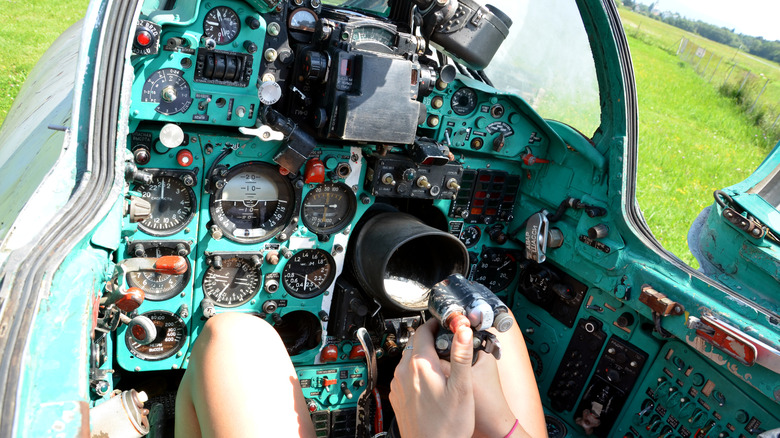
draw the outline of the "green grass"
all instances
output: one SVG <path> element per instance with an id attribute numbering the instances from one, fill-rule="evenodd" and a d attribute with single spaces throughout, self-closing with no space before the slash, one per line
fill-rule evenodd
<path id="1" fill-rule="evenodd" d="M 652 231 L 664 246 L 690 265 L 698 266 L 687 247 L 686 237 L 688 229 L 695 218 L 703 208 L 713 203 L 713 191 L 741 181 L 753 171 L 770 150 L 760 131 L 736 105 L 695 73 L 693 68 L 665 50 L 629 36 L 636 77 L 639 103 L 639 158 L 637 198 Z"/>
<path id="2" fill-rule="evenodd" d="M 745 112 L 749 112 L 750 120 L 755 124 L 759 125 L 767 136 L 767 144 L 775 144 L 780 138 L 780 123 L 772 127 L 780 112 L 780 65 L 771 61 L 760 58 L 728 46 L 708 40 L 702 37 L 622 8 L 620 13 L 625 31 L 628 35 L 665 49 L 673 54 L 679 52 L 681 38 L 686 38 L 691 41 L 680 55 L 680 59 L 689 63 L 708 83 L 717 88 L 725 85 Z M 707 51 L 701 58 L 695 56 L 695 50 L 700 47 Z M 759 94 L 766 84 L 766 88 L 759 98 Z M 756 101 L 756 107 L 749 111 Z M 743 92 L 736 93 L 741 87 Z"/>
<path id="3" fill-rule="evenodd" d="M 3 49 L 0 59 L 0 124 L 4 120 L 21 86 L 35 63 L 51 44 L 63 31 L 83 17 L 87 8 L 88 0 L 59 0 L 55 1 L 33 0 L 0 0 L 0 21 L 4 25 L 0 27 L 0 45 Z"/>

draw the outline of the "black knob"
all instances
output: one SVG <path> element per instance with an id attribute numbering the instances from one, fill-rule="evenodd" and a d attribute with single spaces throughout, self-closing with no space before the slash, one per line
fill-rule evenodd
<path id="1" fill-rule="evenodd" d="M 139 243 L 139 244 L 134 245 L 134 253 L 135 257 L 144 257 L 145 255 L 145 250 L 143 245 Z"/>
<path id="2" fill-rule="evenodd" d="M 503 232 L 503 227 L 498 226 L 492 228 L 487 232 L 491 240 L 492 241 L 497 244 L 502 245 L 506 243 L 508 239 L 508 237 L 504 231 Z"/>
<path id="3" fill-rule="evenodd" d="M 368 313 L 368 307 L 360 300 L 354 297 L 350 302 L 350 309 L 356 314 L 360 317 L 365 317 Z"/>
<path id="4" fill-rule="evenodd" d="M 133 154 L 135 163 L 139 165 L 144 165 L 148 164 L 151 158 L 150 150 L 145 146 L 138 146 L 133 149 Z"/>
<path id="5" fill-rule="evenodd" d="M 257 30 L 260 26 L 261 25 L 260 21 L 256 18 L 252 16 L 248 16 L 245 21 L 248 26 L 253 30 Z"/>
<path id="6" fill-rule="evenodd" d="M 303 70 L 304 76 L 307 80 L 317 82 L 323 82 L 325 78 L 327 70 L 327 57 L 322 53 L 314 51 L 310 51 L 305 54 L 303 66 Z"/>
<path id="7" fill-rule="evenodd" d="M 257 45 L 253 42 L 248 40 L 246 41 L 245 41 L 243 45 L 246 51 L 251 54 L 256 52 L 258 49 Z"/>
<path id="8" fill-rule="evenodd" d="M 186 257 L 189 253 L 189 252 L 184 244 L 180 243 L 176 245 L 176 251 L 179 256 Z"/>

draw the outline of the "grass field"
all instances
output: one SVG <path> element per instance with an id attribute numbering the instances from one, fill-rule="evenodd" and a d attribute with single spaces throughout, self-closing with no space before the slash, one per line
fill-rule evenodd
<path id="1" fill-rule="evenodd" d="M 59 0 L 55 2 L 36 0 L 0 0 L 0 22 L 4 23 L 0 30 L 0 45 L 3 49 L 0 59 L 0 123 L 2 123 L 28 73 L 40 57 L 57 37 L 68 27 L 82 18 L 87 10 L 88 0 Z"/>
<path id="2" fill-rule="evenodd" d="M 712 192 L 740 181 L 749 175 L 771 148 L 762 138 L 762 133 L 733 101 L 722 96 L 713 85 L 696 73 L 695 67 L 674 55 L 682 35 L 704 45 L 700 38 L 664 24 L 621 9 L 633 56 L 638 87 L 640 128 L 639 136 L 640 156 L 638 183 L 638 201 L 656 237 L 670 250 L 691 265 L 697 266 L 687 247 L 686 236 L 688 228 L 701 209 L 713 203 Z M 62 0 L 55 4 L 41 0 L 0 0 L 0 17 L 6 25 L 0 29 L 0 43 L 6 48 L 0 62 L 0 120 L 4 118 L 27 74 L 40 56 L 57 36 L 86 12 L 87 0 Z M 747 57 L 744 53 L 738 53 L 735 59 L 756 69 L 761 67 L 780 84 L 780 67 Z M 734 49 L 707 42 L 715 50 L 734 56 Z"/>
<path id="3" fill-rule="evenodd" d="M 780 140 L 780 121 L 775 125 L 780 113 L 780 65 L 771 61 L 751 55 L 735 48 L 711 41 L 699 36 L 623 8 L 620 13 L 624 28 L 628 35 L 665 49 L 675 54 L 681 49 L 680 59 L 688 62 L 713 88 L 728 85 L 730 91 L 733 95 L 741 88 L 739 95 L 740 104 L 746 112 L 757 103 L 749 112 L 750 120 L 759 125 L 767 136 L 767 144 L 773 144 Z M 703 48 L 703 57 L 695 56 L 698 48 Z M 681 46 L 680 42 L 684 37 L 690 41 L 687 45 Z"/>

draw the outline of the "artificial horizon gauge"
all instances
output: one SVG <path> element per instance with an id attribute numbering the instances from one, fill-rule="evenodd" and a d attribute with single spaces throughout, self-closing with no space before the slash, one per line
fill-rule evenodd
<path id="1" fill-rule="evenodd" d="M 222 231 L 226 238 L 241 243 L 255 243 L 271 239 L 291 221 L 295 208 L 295 193 L 291 181 L 279 173 L 275 167 L 261 162 L 245 162 L 232 167 L 224 178 L 216 183 L 218 188 L 210 200 L 210 213 L 213 221 Z"/>
<path id="2" fill-rule="evenodd" d="M 141 100 L 143 102 L 154 102 L 160 104 L 154 109 L 159 113 L 165 115 L 170 115 L 187 112 L 192 103 L 190 84 L 183 77 L 184 71 L 172 68 L 165 68 L 154 72 L 148 77 L 143 86 Z"/>
<path id="3" fill-rule="evenodd" d="M 254 297 L 259 290 L 260 282 L 259 273 L 246 259 L 239 257 L 234 257 L 223 259 L 220 270 L 212 266 L 206 270 L 203 281 L 203 293 L 217 305 L 223 307 L 236 307 L 246 303 Z"/>
<path id="4" fill-rule="evenodd" d="M 325 235 L 337 232 L 345 228 L 353 219 L 357 210 L 357 204 L 355 195 L 351 188 L 343 183 L 330 183 L 322 183 L 308 192 L 302 203 L 302 220 L 304 225 L 315 234 Z"/>
<path id="5" fill-rule="evenodd" d="M 297 298 L 305 299 L 314 297 L 325 291 L 331 284 L 335 278 L 336 265 L 334 259 L 327 251 L 320 249 L 305 249 L 296 253 L 287 262 L 283 270 L 282 277 L 283 284 L 288 293 Z"/>
<path id="6" fill-rule="evenodd" d="M 159 310 L 144 313 L 143 315 L 150 319 L 153 323 L 157 331 L 155 339 L 148 345 L 142 345 L 133 339 L 131 332 L 127 330 L 125 336 L 126 343 L 128 348 L 133 355 L 141 359 L 149 361 L 156 361 L 165 359 L 174 355 L 185 345 L 187 337 L 187 328 L 185 323 L 179 315 L 167 311 Z"/>
<path id="7" fill-rule="evenodd" d="M 186 273 L 179 275 L 174 275 L 145 271 L 139 271 L 128 273 L 126 277 L 127 282 L 130 287 L 137 287 L 143 290 L 145 295 L 145 299 L 153 301 L 161 301 L 169 299 L 175 296 L 184 290 L 190 277 L 190 262 L 185 258 L 188 267 Z M 151 249 L 146 251 L 146 256 L 159 258 L 165 256 L 178 255 L 177 249 L 169 247 L 157 247 L 152 254 Z"/>
<path id="8" fill-rule="evenodd" d="M 516 257 L 509 252 L 494 250 L 485 250 L 482 255 L 473 273 L 473 281 L 480 283 L 495 293 L 503 291 L 510 285 L 517 275 L 518 269 L 518 263 Z"/>
<path id="9" fill-rule="evenodd" d="M 210 38 L 214 39 L 218 45 L 224 45 L 233 42 L 237 37 L 240 31 L 241 24 L 238 14 L 231 8 L 224 6 L 219 6 L 210 10 L 206 15 L 204 19 L 203 26 L 204 34 Z"/>
<path id="10" fill-rule="evenodd" d="M 135 186 L 133 190 L 141 193 L 143 199 L 151 203 L 151 212 L 150 216 L 138 224 L 138 228 L 145 233 L 154 236 L 169 236 L 177 233 L 186 227 L 194 214 L 196 200 L 194 191 L 189 187 L 178 177 L 166 175 L 155 175 L 151 184 L 142 184 Z"/>
<path id="11" fill-rule="evenodd" d="M 465 116 L 470 114 L 477 108 L 478 102 L 477 92 L 470 88 L 464 87 L 459 89 L 452 95 L 451 102 L 451 107 L 454 113 L 461 116 Z"/>

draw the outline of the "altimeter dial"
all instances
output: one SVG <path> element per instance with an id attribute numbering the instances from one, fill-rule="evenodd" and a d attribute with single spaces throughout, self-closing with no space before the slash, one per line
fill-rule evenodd
<path id="1" fill-rule="evenodd" d="M 212 266 L 207 269 L 203 281 L 203 290 L 205 295 L 217 305 L 223 307 L 237 307 L 251 300 L 259 292 L 260 282 L 259 272 L 246 259 L 239 257 L 223 259 L 219 269 Z"/>
<path id="2" fill-rule="evenodd" d="M 143 199 L 151 203 L 151 216 L 139 223 L 138 228 L 147 234 L 155 236 L 169 236 L 175 234 L 183 229 L 188 225 L 192 218 L 196 201 L 194 191 L 179 178 L 172 176 L 155 176 L 151 184 L 136 185 L 134 190 L 141 193 Z"/>

